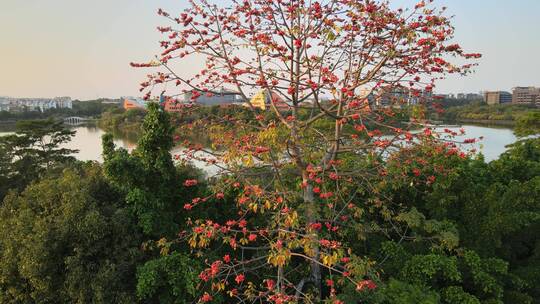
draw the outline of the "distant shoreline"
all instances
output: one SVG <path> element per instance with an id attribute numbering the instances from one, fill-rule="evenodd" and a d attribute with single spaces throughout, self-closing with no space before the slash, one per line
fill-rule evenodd
<path id="1" fill-rule="evenodd" d="M 477 124 L 485 126 L 499 126 L 514 127 L 516 123 L 516 121 L 512 120 L 493 120 L 485 119 L 481 120 L 471 119 L 458 119 L 453 121 L 449 121 L 449 122 L 456 123 L 458 123 Z"/>

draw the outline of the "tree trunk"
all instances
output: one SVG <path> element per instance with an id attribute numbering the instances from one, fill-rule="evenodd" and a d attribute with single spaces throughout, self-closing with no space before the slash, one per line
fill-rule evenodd
<path id="1" fill-rule="evenodd" d="M 303 199 L 306 209 L 307 226 L 306 229 L 310 229 L 311 225 L 316 222 L 316 213 L 317 207 L 315 204 L 315 199 L 313 190 L 313 186 L 308 182 L 308 173 L 303 171 L 303 180 L 306 187 L 304 188 Z M 321 267 L 319 263 L 316 263 L 319 261 L 320 255 L 318 240 L 318 234 L 315 241 L 316 241 L 314 251 L 314 255 L 312 258 L 315 260 L 310 262 L 310 267 L 311 275 L 310 280 L 314 285 L 317 291 L 317 299 L 319 302 L 322 297 L 322 288 Z"/>

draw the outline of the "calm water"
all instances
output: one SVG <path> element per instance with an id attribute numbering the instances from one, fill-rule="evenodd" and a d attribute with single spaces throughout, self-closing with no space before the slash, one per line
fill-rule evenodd
<path id="1" fill-rule="evenodd" d="M 511 144 L 517 141 L 517 138 L 511 129 L 500 127 L 491 127 L 468 125 L 463 125 L 462 127 L 465 131 L 465 135 L 457 136 L 455 139 L 459 141 L 472 138 L 478 139 L 483 137 L 483 139 L 474 144 L 463 145 L 466 150 L 475 149 L 483 154 L 487 162 L 500 158 L 498 157 L 507 150 L 506 146 Z M 449 128 L 449 129 L 458 133 L 459 134 L 461 128 Z"/>
<path id="2" fill-rule="evenodd" d="M 482 126 L 464 125 L 463 128 L 466 132 L 466 135 L 457 137 L 460 139 L 485 137 L 482 141 L 473 145 L 467 145 L 468 148 L 473 147 L 484 154 L 486 161 L 490 161 L 496 159 L 506 150 L 506 146 L 513 143 L 517 140 L 511 129 L 506 128 L 488 127 Z M 101 150 L 101 138 L 106 132 L 95 126 L 81 126 L 74 128 L 76 134 L 70 143 L 65 145 L 66 148 L 76 149 L 80 152 L 75 156 L 79 159 L 85 161 L 91 160 L 102 161 Z M 117 147 L 122 147 L 131 151 L 135 146 L 135 139 L 117 138 L 114 141 Z M 197 166 L 203 168 L 206 172 L 211 174 L 213 170 L 205 166 L 201 163 L 196 163 Z M 0 136 L 9 134 L 12 132 L 0 131 Z M 459 133 L 459 128 L 450 128 Z M 173 152 L 177 152 L 182 148 L 177 148 Z"/>

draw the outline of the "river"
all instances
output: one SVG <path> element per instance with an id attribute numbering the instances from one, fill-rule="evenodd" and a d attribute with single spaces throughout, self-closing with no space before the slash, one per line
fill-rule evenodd
<path id="1" fill-rule="evenodd" d="M 461 126 L 465 130 L 466 134 L 456 139 L 475 138 L 483 137 L 483 141 L 473 144 L 474 148 L 482 152 L 488 162 L 497 158 L 506 150 L 506 146 L 515 142 L 517 139 L 512 130 L 507 128 L 467 125 Z M 106 132 L 95 126 L 79 126 L 74 128 L 76 133 L 71 142 L 64 146 L 67 148 L 80 150 L 75 156 L 80 160 L 85 161 L 95 161 L 102 162 L 102 157 L 101 138 Z M 121 147 L 130 150 L 135 147 L 135 139 L 131 138 L 124 138 L 117 136 L 114 141 L 117 147 Z M 0 136 L 10 134 L 11 132 L 0 130 Z M 460 128 L 450 128 L 458 133 Z M 209 173 L 209 168 L 202 168 Z M 196 166 L 204 167 L 201 163 Z"/>

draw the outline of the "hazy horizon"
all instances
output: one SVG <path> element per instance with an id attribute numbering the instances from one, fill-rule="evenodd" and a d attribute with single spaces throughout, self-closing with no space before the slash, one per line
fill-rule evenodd
<path id="1" fill-rule="evenodd" d="M 75 99 L 117 98 L 121 96 L 139 96 L 138 87 L 148 70 L 130 68 L 129 63 L 133 61 L 146 61 L 158 53 L 161 36 L 156 30 L 157 25 L 166 25 L 167 21 L 156 14 L 157 9 L 161 7 L 172 13 L 180 11 L 187 3 L 183 0 L 117 0 L 113 1 L 97 0 L 90 2 L 63 0 L 40 1 L 36 0 L 16 1 L 0 0 L 0 62 L 2 69 L 0 76 L 0 96 L 23 97 L 44 97 L 69 96 Z M 499 1 L 479 0 L 473 2 L 465 0 L 436 0 L 439 6 L 448 6 L 450 15 L 455 15 L 456 40 L 465 50 L 484 54 L 474 74 L 464 78 L 454 77 L 439 82 L 436 91 L 440 93 L 468 93 L 486 90 L 509 90 L 516 86 L 540 86 L 540 34 L 537 30 L 540 26 L 540 0 Z M 400 6 L 411 6 L 418 1 L 406 0 L 390 1 Z"/>

